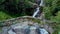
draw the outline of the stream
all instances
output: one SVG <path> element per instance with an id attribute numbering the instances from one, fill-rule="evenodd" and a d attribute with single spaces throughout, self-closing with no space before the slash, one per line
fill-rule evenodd
<path id="1" fill-rule="evenodd" d="M 40 2 L 38 7 L 37 6 L 35 13 L 34 11 L 33 17 L 37 17 L 36 16 L 40 11 L 40 7 L 39 6 L 43 6 L 43 0 L 41 0 L 41 4 Z M 49 34 L 44 28 L 40 28 L 40 34 Z"/>

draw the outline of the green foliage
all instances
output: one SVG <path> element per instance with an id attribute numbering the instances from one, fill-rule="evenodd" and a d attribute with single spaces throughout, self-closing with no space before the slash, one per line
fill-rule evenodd
<path id="1" fill-rule="evenodd" d="M 0 21 L 12 18 L 12 17 L 2 11 L 0 11 Z"/>
<path id="2" fill-rule="evenodd" d="M 57 33 L 60 34 L 60 31 Z"/>
<path id="3" fill-rule="evenodd" d="M 54 28 L 57 30 L 52 34 L 60 34 L 60 33 L 58 33 L 60 30 L 60 0 L 45 0 L 45 8 L 44 6 L 43 10 L 45 13 L 45 18 L 50 20 L 54 22 L 55 24 L 56 22 L 56 26 Z M 58 24 L 59 24 L 59 25 L 58 26 Z"/>
<path id="4" fill-rule="evenodd" d="M 59 6 L 60 7 L 59 3 L 60 4 L 60 2 L 59 2 L 60 0 L 47 0 L 45 2 L 45 7 L 43 9 L 45 10 L 43 10 L 45 13 L 45 17 L 48 19 L 52 18 L 52 16 L 55 17 L 57 12 L 59 12 L 60 10 Z"/>
<path id="5" fill-rule="evenodd" d="M 6 0 L 0 0 L 0 4 L 5 1 Z"/>
<path id="6" fill-rule="evenodd" d="M 32 4 L 28 3 L 31 2 L 29 1 L 34 2 L 34 0 L 0 0 L 0 8 L 1 12 L 0 10 L 0 16 L 1 16 L 0 20 L 4 20 L 10 18 L 10 16 L 13 17 L 16 17 L 28 15 L 32 14 L 33 10 L 29 10 L 28 12 L 28 9 L 32 8 Z M 9 17 L 4 17 L 5 15 L 8 16 L 9 16 Z M 27 10 L 25 9 L 28 8 Z M 3 10 L 4 10 L 4 11 L 3 12 Z M 29 14 L 29 12 L 30 12 L 30 13 Z M 2 14 L 4 15 L 1 15 Z"/>
<path id="7" fill-rule="evenodd" d="M 51 18 L 51 20 L 56 22 L 59 23 L 60 23 L 60 11 L 57 12 L 59 13 L 56 13 L 57 16 Z"/>
<path id="8" fill-rule="evenodd" d="M 52 15 L 50 8 L 52 7 L 44 7 L 43 10 L 45 14 L 46 19 L 50 19 L 50 18 Z"/>

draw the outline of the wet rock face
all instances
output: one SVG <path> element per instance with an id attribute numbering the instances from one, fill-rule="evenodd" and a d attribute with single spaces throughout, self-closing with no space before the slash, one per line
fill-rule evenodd
<path id="1" fill-rule="evenodd" d="M 19 23 L 12 25 L 9 27 L 3 27 L 2 31 L 3 29 L 3 33 L 1 34 L 49 34 L 48 32 L 51 32 L 49 33 L 52 34 L 53 32 L 53 31 L 51 27 L 50 26 L 49 28 L 47 24 L 43 26 L 44 28 L 41 27 L 37 24 L 39 23 L 34 23 L 33 25 L 29 25 L 25 24 L 27 25 L 21 25 L 24 23 L 20 24 L 22 23 Z"/>
<path id="2" fill-rule="evenodd" d="M 3 32 L 2 34 L 7 34 L 8 30 L 8 27 L 4 27 L 2 28 Z"/>
<path id="3" fill-rule="evenodd" d="M 33 22 L 35 21 L 28 19 L 30 20 L 24 19 L 18 19 L 20 20 L 15 20 L 14 23 L 15 24 L 13 24 L 8 27 L 3 27 L 3 34 L 46 34 L 46 33 L 49 34 L 45 29 L 40 27 L 40 26 L 37 22 Z M 9 21 L 10 23 L 12 22 L 10 21 Z M 34 20 L 35 20 L 35 19 L 34 18 Z M 45 33 L 43 33 L 43 32 L 44 32 Z"/>
<path id="4" fill-rule="evenodd" d="M 35 26 L 24 25 L 20 25 L 20 23 L 17 24 L 13 25 L 11 25 L 11 29 L 7 32 L 10 34 L 12 34 L 11 32 L 13 32 L 13 34 L 33 34 L 37 34 L 36 28 L 37 29 Z M 34 25 L 38 26 L 35 24 L 34 24 Z"/>
<path id="5" fill-rule="evenodd" d="M 8 34 L 47 34 L 49 33 L 43 28 L 40 28 L 38 24 L 39 23 L 35 23 L 32 25 L 27 25 L 29 24 L 25 25 L 20 25 L 20 23 L 14 25 L 13 26 L 12 24 L 10 30 L 8 30 Z M 45 33 L 43 33 L 43 32 L 44 32 Z"/>
<path id="6" fill-rule="evenodd" d="M 47 24 L 45 24 L 44 27 L 50 34 L 52 34 L 54 31 L 51 26 L 50 26 Z"/>
<path id="7" fill-rule="evenodd" d="M 35 0 L 35 2 L 39 5 L 41 1 L 42 0 Z"/>

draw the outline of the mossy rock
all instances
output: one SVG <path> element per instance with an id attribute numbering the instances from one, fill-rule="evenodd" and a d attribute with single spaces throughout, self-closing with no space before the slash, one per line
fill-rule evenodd
<path id="1" fill-rule="evenodd" d="M 30 21 L 40 23 L 40 25 L 42 20 L 38 19 L 39 18 L 34 18 L 30 16 L 23 16 L 21 17 L 14 18 L 6 20 L 5 20 L 1 22 L 1 26 L 8 25 L 6 26 L 13 24 L 22 22 L 26 21 Z"/>

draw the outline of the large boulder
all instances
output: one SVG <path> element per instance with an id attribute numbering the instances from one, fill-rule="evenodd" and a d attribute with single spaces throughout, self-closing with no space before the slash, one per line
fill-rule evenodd
<path id="1" fill-rule="evenodd" d="M 27 33 L 32 34 L 34 33 L 35 34 L 50 34 L 47 32 L 49 32 L 48 29 L 49 28 L 43 25 L 43 28 L 41 27 L 42 23 L 40 22 L 41 20 L 37 18 L 34 18 L 29 16 L 27 17 L 26 16 L 22 17 L 15 18 L 8 20 L 4 21 L 6 26 L 7 26 L 9 27 L 5 27 L 4 25 L 3 30 L 3 34 L 5 33 L 8 34 L 29 34 Z M 7 25 L 7 24 L 8 24 L 9 25 Z M 46 31 L 46 29 L 47 29 L 47 30 Z M 43 33 L 43 32 L 44 32 L 45 33 Z"/>
<path id="2" fill-rule="evenodd" d="M 18 24 L 12 25 L 11 24 L 11 28 L 8 32 L 8 34 L 49 34 L 44 28 L 40 28 L 38 23 L 30 24 L 30 23 L 26 25 L 25 26 L 23 22 L 22 26 L 19 22 Z"/>

